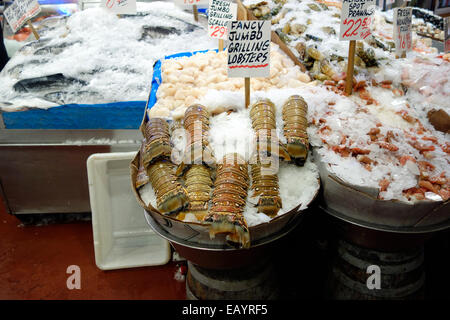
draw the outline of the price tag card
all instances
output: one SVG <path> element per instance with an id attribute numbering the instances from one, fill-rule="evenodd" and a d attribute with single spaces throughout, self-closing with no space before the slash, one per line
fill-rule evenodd
<path id="1" fill-rule="evenodd" d="M 40 6 L 37 0 L 15 0 L 12 5 L 9 6 L 3 13 L 11 28 L 14 33 L 18 31 L 25 22 L 31 18 L 37 15 L 41 10 Z"/>
<path id="2" fill-rule="evenodd" d="M 270 49 L 271 25 L 271 21 L 264 21 L 252 20 L 250 21 L 233 21 L 229 22 L 228 47 L 228 77 L 270 77 Z"/>
<path id="3" fill-rule="evenodd" d="M 396 52 L 400 52 L 409 51 L 412 49 L 412 35 L 411 31 L 412 15 L 412 7 L 406 8 L 394 8 L 394 36 L 395 42 Z"/>
<path id="4" fill-rule="evenodd" d="M 222 0 L 210 0 L 209 4 L 208 15 L 208 35 L 212 38 L 226 40 L 228 37 L 228 22 L 232 21 L 237 19 L 237 4 Z"/>
<path id="5" fill-rule="evenodd" d="M 209 1 L 210 0 L 174 0 L 174 3 L 179 6 L 186 7 L 186 6 L 199 5 L 208 5 Z"/>
<path id="6" fill-rule="evenodd" d="M 101 0 L 101 7 L 102 7 L 114 13 L 119 14 L 136 14 L 137 11 L 136 6 L 136 0 Z"/>
<path id="7" fill-rule="evenodd" d="M 445 51 L 446 53 L 450 52 L 450 17 L 446 17 L 445 19 L 444 17 L 444 30 L 445 34 L 444 39 Z"/>
<path id="8" fill-rule="evenodd" d="M 340 36 L 340 40 L 363 40 L 371 36 L 371 25 L 373 21 L 373 14 L 375 10 L 376 2 L 375 0 L 343 0 L 341 13 Z"/>

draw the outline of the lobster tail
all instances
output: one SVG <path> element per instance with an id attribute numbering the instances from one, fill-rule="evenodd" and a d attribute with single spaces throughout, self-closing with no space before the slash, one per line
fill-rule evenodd
<path id="1" fill-rule="evenodd" d="M 303 166 L 307 158 L 309 149 L 308 136 L 306 131 L 308 123 L 307 122 L 307 111 L 308 107 L 306 102 L 300 95 L 292 95 L 283 106 L 282 115 L 284 126 L 283 131 L 287 141 L 287 151 L 295 164 Z"/>

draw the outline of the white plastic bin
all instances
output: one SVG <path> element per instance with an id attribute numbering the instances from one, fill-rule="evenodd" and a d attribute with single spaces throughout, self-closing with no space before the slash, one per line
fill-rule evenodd
<path id="1" fill-rule="evenodd" d="M 100 153 L 91 155 L 87 161 L 89 189 L 96 265 L 102 270 L 161 265 L 166 264 L 170 259 L 170 246 L 168 242 L 153 232 L 146 222 L 143 209 L 139 206 L 131 189 L 131 182 L 129 165 L 136 153 L 131 151 L 124 153 Z"/>

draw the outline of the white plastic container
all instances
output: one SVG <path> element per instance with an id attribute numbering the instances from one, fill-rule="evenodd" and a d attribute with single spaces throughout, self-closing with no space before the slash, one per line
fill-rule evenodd
<path id="1" fill-rule="evenodd" d="M 129 166 L 131 161 L 135 156 L 137 152 L 128 152 L 124 153 L 99 153 L 91 155 L 87 161 L 89 189 L 96 265 L 102 270 L 161 265 L 166 264 L 170 259 L 170 247 L 169 242 L 159 236 L 148 226 L 142 209 L 137 202 L 131 188 L 130 170 Z"/>

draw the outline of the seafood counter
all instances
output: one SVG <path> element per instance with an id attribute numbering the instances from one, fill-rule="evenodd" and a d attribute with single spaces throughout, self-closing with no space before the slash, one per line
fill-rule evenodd
<path id="1" fill-rule="evenodd" d="M 39 124 L 44 115 L 55 115 L 46 125 L 68 126 L 65 121 L 72 121 L 75 128 L 102 129 L 136 129 L 144 111 L 145 116 L 140 128 L 144 139 L 132 166 L 133 187 L 139 202 L 153 218 L 191 228 L 206 236 L 200 241 L 222 245 L 225 241 L 241 247 L 250 247 L 261 235 L 279 229 L 311 204 L 318 192 L 321 179 L 325 206 L 329 208 L 380 224 L 402 226 L 434 225 L 450 219 L 448 205 L 450 194 L 449 158 L 450 146 L 450 55 L 438 53 L 423 32 L 434 38 L 441 38 L 442 20 L 425 10 L 414 9 L 413 49 L 403 58 L 396 57 L 393 39 L 392 12 L 375 11 L 373 37 L 356 43 L 355 72 L 353 80 L 346 77 L 348 42 L 339 41 L 340 7 L 339 2 L 283 0 L 258 1 L 246 0 L 244 4 L 253 18 L 271 20 L 273 30 L 299 61 L 288 58 L 283 47 L 272 43 L 270 51 L 270 78 L 251 78 L 251 106 L 244 107 L 244 79 L 227 77 L 227 54 L 213 49 L 219 44 L 207 36 L 206 28 L 186 12 L 167 2 L 138 3 L 138 14 L 117 16 L 94 7 L 53 21 L 42 31 L 41 40 L 31 42 L 20 49 L 0 74 L 0 115 L 6 123 L 21 122 L 29 128 L 48 128 Z M 343 90 L 348 80 L 353 83 L 353 95 L 347 96 Z M 31 114 L 36 118 L 16 117 Z"/>

